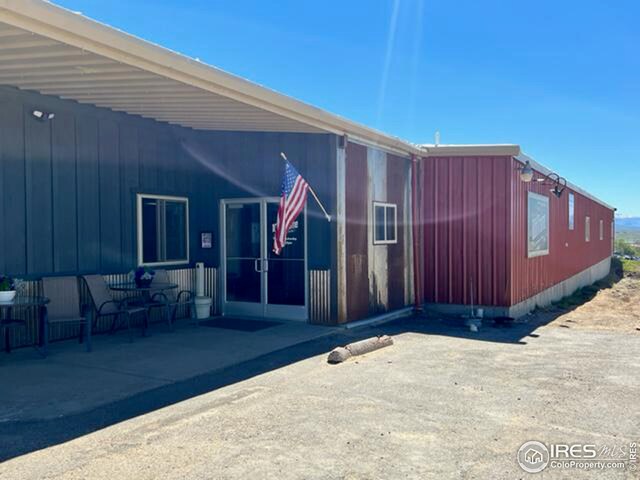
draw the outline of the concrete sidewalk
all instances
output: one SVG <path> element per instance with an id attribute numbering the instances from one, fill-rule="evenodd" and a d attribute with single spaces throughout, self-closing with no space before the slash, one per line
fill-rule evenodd
<path id="1" fill-rule="evenodd" d="M 133 343 L 128 342 L 126 332 L 94 337 L 94 352 L 86 353 L 83 346 L 72 340 L 51 344 L 49 357 L 43 360 L 34 349 L 27 348 L 14 351 L 10 354 L 0 352 L 0 422 L 31 421 L 58 418 L 90 410 L 150 390 L 238 364 L 284 348 L 334 333 L 336 329 L 299 322 L 282 322 L 277 325 L 254 332 L 250 332 L 183 324 L 170 333 L 163 324 L 152 327 L 152 336 L 145 338 L 136 337 Z"/>

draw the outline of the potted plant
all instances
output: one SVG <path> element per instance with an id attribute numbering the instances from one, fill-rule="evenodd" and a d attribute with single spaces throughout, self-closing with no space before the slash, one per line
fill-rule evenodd
<path id="1" fill-rule="evenodd" d="M 154 271 L 148 267 L 140 266 L 134 271 L 130 272 L 130 276 L 132 276 L 135 283 L 138 288 L 148 288 L 151 284 L 155 275 Z"/>
<path id="2" fill-rule="evenodd" d="M 0 275 L 0 302 L 10 302 L 15 298 L 16 294 L 16 284 L 15 280 L 11 277 L 3 275 Z"/>

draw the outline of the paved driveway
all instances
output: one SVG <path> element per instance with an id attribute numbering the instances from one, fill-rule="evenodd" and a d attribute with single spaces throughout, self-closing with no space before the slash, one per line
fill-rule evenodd
<path id="1" fill-rule="evenodd" d="M 351 335 L 395 334 L 396 345 L 337 366 L 326 365 L 322 349 L 329 349 L 338 338 L 325 337 L 300 348 L 294 364 L 278 363 L 273 356 L 263 360 L 274 367 L 261 374 L 43 450 L 12 459 L 0 467 L 2 478 L 110 479 L 119 478 L 153 479 L 160 478 L 216 479 L 249 478 L 303 479 L 427 478 L 529 478 L 516 464 L 515 455 L 524 441 L 584 443 L 627 448 L 630 442 L 640 440 L 640 375 L 640 336 L 620 333 L 547 327 L 518 326 L 511 329 L 485 328 L 476 336 L 461 328 L 410 321 Z M 628 471 L 545 471 L 543 478 L 634 478 Z M 304 347 L 313 355 L 305 358 Z"/>

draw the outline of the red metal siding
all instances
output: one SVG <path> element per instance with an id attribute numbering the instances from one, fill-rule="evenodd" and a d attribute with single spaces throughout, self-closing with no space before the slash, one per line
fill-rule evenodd
<path id="1" fill-rule="evenodd" d="M 424 190 L 422 210 L 424 239 L 423 291 L 425 301 L 431 303 L 506 305 L 509 300 L 508 281 L 510 256 L 508 248 L 510 208 L 509 198 L 511 157 L 429 157 L 421 161 L 421 186 Z"/>
<path id="2" fill-rule="evenodd" d="M 561 197 L 557 198 L 549 192 L 550 187 L 536 182 L 526 183 L 520 181 L 517 162 L 512 159 L 511 176 L 512 180 L 511 201 L 513 206 L 511 224 L 511 245 L 510 304 L 516 304 L 572 276 L 605 259 L 611 255 L 611 225 L 614 211 L 580 194 L 575 191 L 575 230 L 569 230 L 568 221 L 569 210 L 568 200 L 570 189 L 566 189 Z M 527 257 L 527 191 L 532 191 L 549 197 L 550 223 L 550 232 L 549 255 L 532 258 Z M 585 216 L 591 217 L 590 242 L 585 241 Z M 603 240 L 599 238 L 599 221 L 604 221 Z"/>
<path id="3" fill-rule="evenodd" d="M 559 200 L 549 192 L 550 186 L 535 182 L 525 183 L 519 179 L 518 163 L 512 157 L 430 157 L 420 161 L 421 211 L 423 239 L 423 298 L 426 303 L 474 304 L 505 306 L 514 305 L 594 265 L 611 255 L 611 224 L 614 218 L 612 210 L 576 192 L 575 197 L 575 230 L 568 229 L 568 188 Z M 533 191 L 550 197 L 550 251 L 548 255 L 532 258 L 527 258 L 527 191 Z M 588 214 L 591 219 L 591 241 L 585 242 L 585 218 Z M 599 220 L 603 220 L 603 240 L 599 239 Z"/>

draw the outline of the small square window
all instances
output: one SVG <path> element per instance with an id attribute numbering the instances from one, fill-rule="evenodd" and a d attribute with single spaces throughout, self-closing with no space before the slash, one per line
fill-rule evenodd
<path id="1" fill-rule="evenodd" d="M 374 221 L 373 230 L 374 235 L 373 244 L 393 244 L 397 243 L 397 206 L 394 204 L 390 204 L 378 202 L 374 202 L 373 207 L 373 219 Z"/>
<path id="2" fill-rule="evenodd" d="M 189 240 L 188 229 L 189 225 L 188 212 L 188 199 L 183 197 L 175 197 L 138 194 L 137 199 L 138 237 L 138 265 L 159 265 L 189 263 Z"/>

